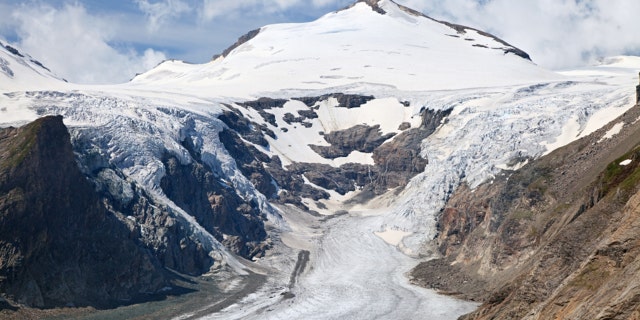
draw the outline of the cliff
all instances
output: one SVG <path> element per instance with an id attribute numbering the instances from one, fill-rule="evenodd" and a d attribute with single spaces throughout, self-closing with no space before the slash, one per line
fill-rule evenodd
<path id="1" fill-rule="evenodd" d="M 635 106 L 622 116 L 596 132 L 529 164 L 516 172 L 506 172 L 491 183 L 484 184 L 474 190 L 464 187 L 455 193 L 440 216 L 436 241 L 443 258 L 422 263 L 411 272 L 415 283 L 465 298 L 483 302 L 482 307 L 463 319 L 636 319 L 640 314 L 640 233 L 640 201 L 640 125 L 636 121 L 640 115 L 640 106 Z M 625 127 L 611 138 L 605 136 L 614 125 L 623 122 Z"/>
<path id="2" fill-rule="evenodd" d="M 42 308 L 74 305 L 81 306 L 108 307 L 149 297 L 167 285 L 167 277 L 157 260 L 137 244 L 127 227 L 106 209 L 92 186 L 78 168 L 70 141 L 70 136 L 60 116 L 49 116 L 19 128 L 0 129 L 0 290 L 2 297 L 17 303 Z"/>

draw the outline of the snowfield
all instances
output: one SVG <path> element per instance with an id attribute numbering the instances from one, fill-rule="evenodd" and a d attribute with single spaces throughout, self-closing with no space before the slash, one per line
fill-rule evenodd
<path id="1" fill-rule="evenodd" d="M 304 93 L 323 89 L 338 93 L 344 86 L 359 91 L 377 92 L 368 88 L 384 87 L 399 91 L 445 90 L 533 83 L 543 80 L 557 80 L 561 77 L 513 54 L 504 52 L 506 45 L 472 30 L 461 33 L 446 25 L 427 18 L 409 14 L 393 3 L 387 0 L 380 2 L 387 15 L 376 14 L 366 3 L 359 3 L 350 9 L 331 13 L 313 22 L 300 24 L 280 24 L 263 27 L 256 37 L 234 49 L 227 57 L 218 59 L 204 65 L 191 65 L 178 61 L 167 61 L 156 68 L 133 79 L 132 86 L 148 86 L 170 90 L 178 86 L 190 92 L 206 90 L 221 96 L 245 98 L 278 95 L 292 97 L 291 90 Z"/>
<path id="2" fill-rule="evenodd" d="M 513 169 L 598 129 L 632 107 L 640 57 L 617 57 L 604 60 L 602 65 L 553 73 L 504 50 L 505 44 L 471 30 L 461 34 L 447 25 L 408 13 L 388 0 L 379 3 L 388 14 L 382 16 L 363 3 L 309 23 L 266 26 L 256 37 L 234 49 L 228 56 L 203 65 L 193 65 L 171 60 L 123 85 L 88 86 L 65 83 L 32 63 L 0 48 L 0 126 L 20 125 L 44 115 L 61 114 L 70 129 L 76 149 L 85 150 L 78 157 L 83 170 L 91 170 L 93 155 L 98 154 L 137 184 L 180 212 L 162 193 L 160 182 L 165 173 L 161 159 L 165 151 L 175 155 L 184 164 L 193 160 L 180 142 L 190 136 L 205 162 L 245 199 L 254 199 L 268 216 L 275 244 L 266 257 L 255 262 L 239 261 L 185 213 L 184 219 L 217 256 L 240 275 L 249 270 L 268 275 L 267 286 L 207 319 L 454 319 L 477 306 L 410 285 L 405 274 L 422 259 L 435 254 L 429 243 L 435 234 L 435 218 L 451 194 L 463 183 L 475 187 L 508 169 Z M 398 126 L 405 121 L 415 128 L 420 125 L 421 109 L 453 110 L 433 134 L 422 142 L 421 155 L 430 161 L 422 173 L 416 176 L 398 196 L 393 191 L 364 205 L 348 205 L 344 202 L 354 193 L 340 196 L 335 193 L 319 207 L 313 200 L 305 200 L 320 216 L 313 216 L 292 207 L 274 207 L 243 175 L 217 135 L 226 125 L 217 118 L 229 105 L 275 132 L 278 138 L 267 138 L 270 147 L 255 146 L 266 154 L 279 156 L 285 165 L 294 162 L 322 163 L 337 166 L 349 162 L 372 164 L 371 154 L 356 152 L 335 160 L 324 159 L 309 148 L 307 144 L 328 145 L 319 133 L 343 130 L 359 124 L 380 125 L 382 133 L 400 132 Z M 289 98 L 324 95 L 331 93 L 374 95 L 375 99 L 356 109 L 339 108 L 334 98 L 320 101 L 310 128 L 282 121 L 285 114 L 309 109 L 302 102 L 291 100 L 282 107 L 266 111 L 276 116 L 278 128 L 263 120 L 256 110 L 245 108 L 238 103 L 262 97 Z M 291 277 L 302 251 L 308 252 L 308 261 Z M 618 124 L 606 136 L 612 140 L 623 126 Z M 348 214 L 334 215 L 344 209 Z"/>

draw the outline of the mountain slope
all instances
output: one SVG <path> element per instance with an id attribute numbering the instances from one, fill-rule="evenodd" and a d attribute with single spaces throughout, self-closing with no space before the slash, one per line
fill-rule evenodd
<path id="1" fill-rule="evenodd" d="M 24 90 L 30 88 L 35 88 L 54 85 L 60 81 L 49 69 L 33 58 L 4 42 L 0 40 L 0 88 L 8 91 L 19 90 Z"/>
<path id="2" fill-rule="evenodd" d="M 207 88 L 222 96 L 241 97 L 265 95 L 269 93 L 282 95 L 291 90 L 346 90 L 360 88 L 371 91 L 375 88 L 410 91 L 423 90 L 456 89 L 525 83 L 561 78 L 556 74 L 546 71 L 514 53 L 526 56 L 523 52 L 492 36 L 474 29 L 439 22 L 387 0 L 356 2 L 352 7 L 327 15 L 310 23 L 269 25 L 251 33 L 223 56 L 205 65 L 188 65 L 181 62 L 169 61 L 134 79 L 132 83 L 156 86 Z"/>
<path id="3" fill-rule="evenodd" d="M 622 116 L 596 132 L 529 164 L 517 171 L 507 172 L 492 183 L 483 185 L 472 191 L 467 187 L 460 188 L 452 197 L 439 220 L 437 243 L 444 259 L 423 263 L 413 271 L 414 282 L 484 302 L 479 310 L 464 319 L 552 319 L 635 319 L 638 314 L 637 264 L 640 259 L 637 251 L 638 175 L 637 161 L 640 106 L 636 105 Z M 449 278 L 441 276 L 453 273 Z"/>

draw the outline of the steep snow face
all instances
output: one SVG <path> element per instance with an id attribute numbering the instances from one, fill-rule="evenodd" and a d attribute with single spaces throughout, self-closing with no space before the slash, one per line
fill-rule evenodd
<path id="1" fill-rule="evenodd" d="M 406 91 L 452 89 L 509 85 L 556 79 L 561 76 L 540 68 L 531 62 L 507 51 L 514 48 L 472 29 L 458 30 L 445 24 L 408 12 L 391 1 L 381 0 L 378 5 L 387 13 L 381 14 L 362 1 L 348 9 L 332 13 L 310 23 L 268 25 L 262 28 L 255 37 L 234 49 L 227 56 L 203 65 L 190 65 L 175 61 L 168 61 L 133 80 L 133 84 L 140 85 L 183 87 L 187 90 L 209 90 L 219 96 L 239 97 L 285 95 L 290 90 L 343 90 L 336 87 L 358 88 L 362 90 L 383 87 Z"/>
<path id="2" fill-rule="evenodd" d="M 8 91 L 19 90 L 25 90 L 55 85 L 60 87 L 64 87 L 63 82 L 58 78 L 47 68 L 27 54 L 22 52 L 11 46 L 0 38 L 0 89 Z"/>
<path id="3" fill-rule="evenodd" d="M 2 126 L 13 124 L 19 125 L 36 119 L 37 115 L 26 106 L 18 102 L 11 102 L 7 94 L 14 91 L 33 90 L 37 90 L 43 88 L 70 89 L 71 87 L 65 82 L 56 77 L 52 72 L 27 54 L 11 46 L 5 41 L 0 38 L 0 121 Z"/>

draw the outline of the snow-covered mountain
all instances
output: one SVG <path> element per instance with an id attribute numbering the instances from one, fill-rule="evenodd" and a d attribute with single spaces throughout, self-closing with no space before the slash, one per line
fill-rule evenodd
<path id="1" fill-rule="evenodd" d="M 57 84 L 61 79 L 57 77 L 45 66 L 27 54 L 18 50 L 10 45 L 4 40 L 0 39 L 0 76 L 0 87 L 4 90 L 8 91 L 19 90 L 23 90 L 31 88 L 40 88 L 44 86 L 52 86 Z"/>
<path id="2" fill-rule="evenodd" d="M 132 228 L 135 238 L 167 267 L 184 273 L 201 274 L 210 270 L 236 276 L 252 272 L 268 275 L 266 285 L 254 294 L 213 316 L 223 318 L 374 318 L 455 317 L 472 309 L 474 305 L 442 297 L 410 285 L 402 275 L 417 263 L 415 258 L 432 255 L 431 242 L 435 234 L 435 218 L 453 192 L 463 183 L 473 188 L 506 170 L 511 170 L 596 130 L 634 105 L 631 89 L 637 81 L 638 57 L 619 57 L 582 70 L 551 72 L 534 64 L 523 51 L 481 31 L 432 19 L 388 0 L 366 0 L 308 23 L 271 25 L 251 33 L 213 61 L 198 66 L 170 60 L 122 85 L 87 86 L 64 83 L 23 55 L 0 48 L 0 126 L 20 125 L 46 115 L 62 115 L 69 131 L 79 167 L 100 194 L 109 211 Z"/>
<path id="3" fill-rule="evenodd" d="M 359 1 L 351 7 L 328 15 L 309 23 L 271 25 L 252 32 L 225 54 L 205 65 L 191 65 L 176 61 L 168 61 L 133 80 L 133 84 L 173 88 L 179 87 L 190 91 L 208 89 L 217 96 L 237 97 L 289 96 L 291 90 L 302 92 L 334 91 L 344 92 L 352 90 L 385 92 L 390 90 L 399 91 L 445 90 L 519 84 L 558 79 L 558 75 L 543 69 L 528 60 L 526 53 L 486 33 L 470 28 L 437 21 L 390 1 Z"/>

